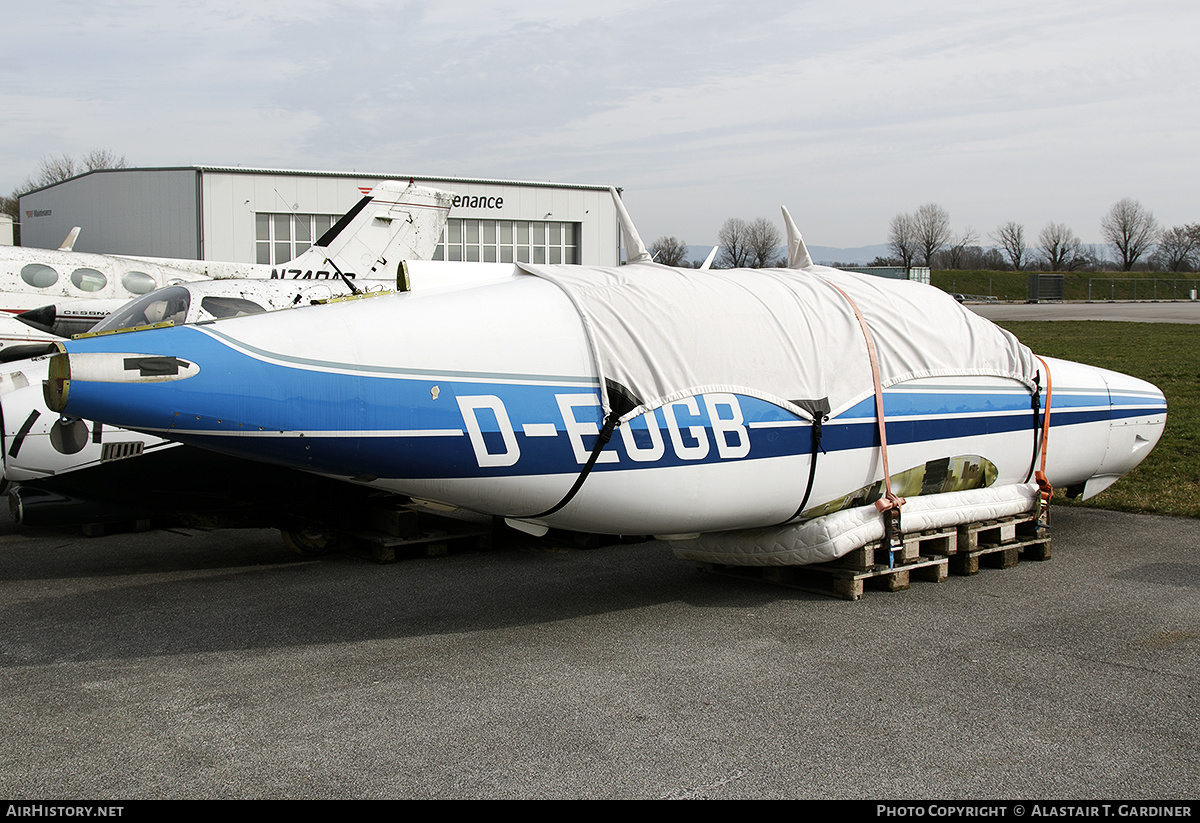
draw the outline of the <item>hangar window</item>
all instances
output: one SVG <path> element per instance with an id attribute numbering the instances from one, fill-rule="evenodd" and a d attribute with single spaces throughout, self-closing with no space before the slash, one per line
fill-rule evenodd
<path id="1" fill-rule="evenodd" d="M 21 269 L 21 278 L 27 284 L 37 288 L 48 288 L 56 283 L 59 275 L 57 271 L 49 266 L 32 262 Z"/>
<path id="2" fill-rule="evenodd" d="M 308 250 L 338 219 L 338 215 L 310 214 L 285 214 L 257 213 L 255 217 L 256 245 L 256 262 L 260 264 L 281 264 L 293 259 Z"/>
<path id="3" fill-rule="evenodd" d="M 89 268 L 80 268 L 71 273 L 70 282 L 77 288 L 83 291 L 89 292 L 93 292 L 101 290 L 107 285 L 107 279 L 105 275 L 97 270 Z"/>
<path id="4" fill-rule="evenodd" d="M 497 262 L 578 263 L 580 224 L 571 222 L 487 220 L 460 218 L 451 218 L 447 222 L 442 241 L 435 252 L 434 260 Z"/>
<path id="5" fill-rule="evenodd" d="M 122 275 L 121 282 L 124 288 L 132 294 L 138 295 L 145 294 L 153 290 L 157 287 L 157 283 L 153 277 L 143 272 L 137 271 L 130 271 Z"/>

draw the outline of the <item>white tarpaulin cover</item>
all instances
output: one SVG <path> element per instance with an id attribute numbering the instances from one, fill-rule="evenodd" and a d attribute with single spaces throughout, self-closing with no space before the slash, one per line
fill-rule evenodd
<path id="1" fill-rule="evenodd" d="M 962 307 L 950 296 L 934 287 L 814 266 L 804 269 L 681 270 L 650 263 L 637 263 L 615 269 L 583 266 L 518 264 L 524 272 L 555 282 L 574 303 L 583 321 L 603 383 L 614 380 L 634 396 L 636 408 L 621 407 L 622 421 L 686 396 L 708 392 L 729 392 L 761 397 L 811 420 L 814 404 L 826 398 L 833 416 L 874 393 L 865 340 L 850 303 L 831 283 L 846 293 L 864 314 L 877 351 L 882 387 L 921 377 L 974 375 L 1012 378 L 1032 389 L 1036 371 L 1033 353 L 1009 333 Z M 612 410 L 611 397 L 603 396 L 606 413 Z"/>

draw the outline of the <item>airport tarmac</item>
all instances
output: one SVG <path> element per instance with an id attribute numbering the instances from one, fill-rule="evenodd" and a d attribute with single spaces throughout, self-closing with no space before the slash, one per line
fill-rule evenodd
<path id="1" fill-rule="evenodd" d="M 1082 302 L 1029 304 L 1025 303 L 966 303 L 967 308 L 993 321 L 1058 320 L 1101 320 L 1156 323 L 1176 323 L 1193 324 L 1200 323 L 1200 301 L 1164 302 Z"/>
<path id="2" fill-rule="evenodd" d="M 1054 512 L 1052 560 L 868 595 L 856 603 L 700 573 L 659 543 L 617 544 L 586 550 L 515 537 L 494 549 L 380 565 L 347 554 L 306 560 L 287 553 L 275 532 L 177 529 L 87 539 L 68 529 L 22 530 L 0 517 L 0 692 L 6 718 L 0 740 L 0 798 L 37 800 L 167 798 L 1054 798 L 1178 799 L 1200 796 L 1200 521 L 1061 507 Z"/>

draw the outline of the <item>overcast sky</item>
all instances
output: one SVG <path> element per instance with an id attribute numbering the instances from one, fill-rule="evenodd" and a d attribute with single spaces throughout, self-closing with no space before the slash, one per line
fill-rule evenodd
<path id="1" fill-rule="evenodd" d="M 668 233 L 696 245 L 712 243 L 726 217 L 777 217 L 786 203 L 810 244 L 846 247 L 885 242 L 889 219 L 929 201 L 947 208 L 956 232 L 971 226 L 984 237 L 1006 220 L 1022 222 L 1033 236 L 1048 221 L 1067 222 L 1085 242 L 1097 242 L 1103 213 L 1123 196 L 1138 199 L 1166 226 L 1200 221 L 1200 49 L 1200 4 L 1193 0 L 976 0 L 959 3 L 906 0 L 583 2 L 544 0 L 504 2 L 198 0 L 175 2 L 42 1 L 4 5 L 0 30 L 0 191 L 11 192 L 48 156 L 110 148 L 134 166 L 206 164 L 586 183 L 623 186 L 628 207 L 646 242 Z"/>

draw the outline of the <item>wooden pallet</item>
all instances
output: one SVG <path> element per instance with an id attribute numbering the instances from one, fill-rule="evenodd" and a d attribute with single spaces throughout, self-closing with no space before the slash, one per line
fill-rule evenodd
<path id="1" fill-rule="evenodd" d="M 848 600 L 859 600 L 867 588 L 895 591 L 908 590 L 912 579 L 940 582 L 948 578 L 948 560 L 944 557 L 918 557 L 914 560 L 891 567 L 885 564 L 878 564 L 868 569 L 853 569 L 839 562 L 802 566 L 775 566 L 763 567 L 729 566 L 718 564 L 700 564 L 701 571 L 740 579 L 757 580 L 773 584 Z"/>
<path id="2" fill-rule="evenodd" d="M 981 563 L 998 568 L 1012 568 L 1021 559 L 1043 561 L 1051 559 L 1051 543 L 1047 530 L 1039 529 L 1036 514 L 1028 513 L 999 519 L 958 526 L 958 551 L 951 560 L 950 570 L 959 575 L 972 575 L 978 573 Z"/>
<path id="3" fill-rule="evenodd" d="M 702 564 L 701 570 L 734 578 L 755 580 L 849 600 L 861 599 L 866 588 L 899 591 L 909 589 L 912 578 L 942 582 L 951 571 L 962 576 L 978 573 L 981 562 L 1004 568 L 1015 566 L 1019 559 L 1048 560 L 1052 556 L 1048 531 L 1038 528 L 1036 513 L 1028 513 L 998 519 L 913 533 L 904 535 L 902 548 L 890 553 L 875 543 L 852 551 L 835 561 L 807 566 L 749 567 Z"/>
<path id="4" fill-rule="evenodd" d="M 924 558 L 952 556 L 957 552 L 958 532 L 956 526 L 947 528 L 928 530 L 904 535 L 902 548 L 893 552 L 889 562 L 888 552 L 877 544 L 871 544 L 851 551 L 826 565 L 858 571 L 869 571 L 877 569 L 881 566 L 894 566 L 915 563 Z"/>
<path id="5" fill-rule="evenodd" d="M 160 521 L 154 521 L 150 519 L 143 519 L 123 521 L 106 521 L 81 524 L 80 528 L 83 536 L 90 538 L 107 536 L 117 534 L 133 532 L 143 532 L 159 527 L 176 525 L 178 519 L 168 518 Z"/>
<path id="6" fill-rule="evenodd" d="M 445 555 L 454 550 L 483 550 L 491 547 L 493 531 L 490 524 L 483 524 L 439 515 L 417 507 L 400 506 L 390 509 L 376 509 L 369 512 L 361 529 L 348 532 L 357 553 L 365 554 L 377 563 L 393 563 L 404 557 L 432 557 Z"/>

